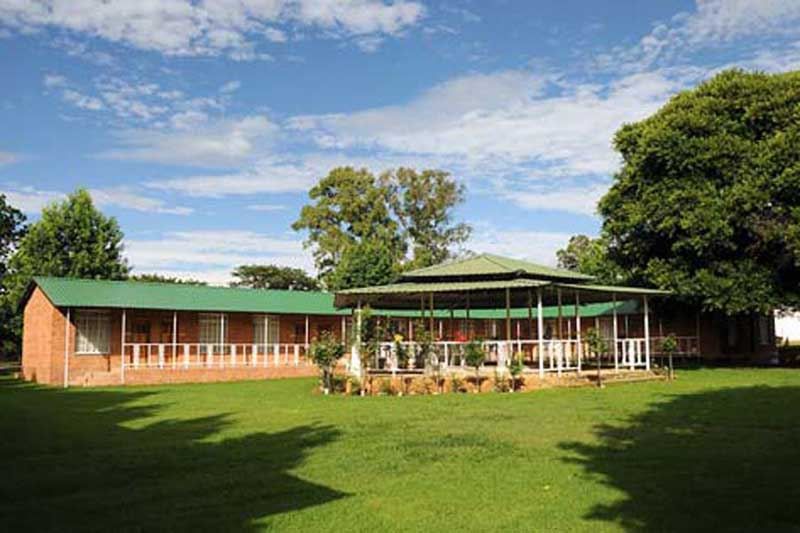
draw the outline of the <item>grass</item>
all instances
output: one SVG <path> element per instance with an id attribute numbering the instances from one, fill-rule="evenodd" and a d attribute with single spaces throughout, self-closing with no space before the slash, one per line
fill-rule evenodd
<path id="1" fill-rule="evenodd" d="M 0 482 L 0 528 L 9 531 L 60 530 L 310 530 L 314 531 L 441 530 L 587 531 L 780 530 L 800 529 L 800 517 L 796 510 L 800 487 L 800 372 L 792 370 L 685 370 L 674 383 L 641 383 L 597 389 L 546 390 L 528 394 L 389 398 L 322 397 L 311 395 L 312 380 L 104 389 L 49 389 L 7 380 L 0 381 L 0 450 L 4 464 Z"/>

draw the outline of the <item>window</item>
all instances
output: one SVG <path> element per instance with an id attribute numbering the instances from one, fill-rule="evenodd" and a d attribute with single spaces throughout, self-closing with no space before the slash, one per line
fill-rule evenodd
<path id="1" fill-rule="evenodd" d="M 277 316 L 267 315 L 255 315 L 253 318 L 254 334 L 254 344 L 279 344 L 279 319 Z"/>
<path id="2" fill-rule="evenodd" d="M 200 313 L 199 318 L 199 342 L 201 345 L 216 344 L 222 343 L 222 326 L 223 314 Z"/>
<path id="3" fill-rule="evenodd" d="M 110 351 L 110 336 L 111 326 L 109 313 L 105 311 L 98 311 L 78 310 L 75 315 L 76 339 L 76 353 L 81 354 L 108 354 Z"/>

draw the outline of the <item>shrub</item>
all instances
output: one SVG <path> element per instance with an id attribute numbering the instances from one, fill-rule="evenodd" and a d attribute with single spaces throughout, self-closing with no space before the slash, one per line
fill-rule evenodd
<path id="1" fill-rule="evenodd" d="M 485 355 L 481 343 L 475 340 L 473 340 L 466 344 L 464 351 L 464 355 L 466 364 L 475 369 L 476 392 L 480 392 L 480 368 L 485 360 Z"/>
<path id="2" fill-rule="evenodd" d="M 508 379 L 503 372 L 495 371 L 494 386 L 494 390 L 497 392 L 509 392 L 511 389 L 511 385 Z"/>
<path id="3" fill-rule="evenodd" d="M 343 344 L 337 341 L 330 332 L 324 332 L 321 336 L 313 341 L 310 347 L 310 352 L 311 358 L 315 364 L 321 371 L 323 388 L 326 392 L 334 390 L 333 376 L 337 361 L 344 355 L 344 348 Z"/>
<path id="4" fill-rule="evenodd" d="M 509 367 L 509 372 L 511 376 L 511 390 L 513 391 L 517 390 L 517 385 L 522 374 L 524 370 L 524 354 L 521 352 L 517 352 L 514 356 Z"/>
<path id="5" fill-rule="evenodd" d="M 380 381 L 379 386 L 379 393 L 387 395 L 395 395 L 395 390 L 393 385 L 391 379 L 385 378 Z"/>
<path id="6" fill-rule="evenodd" d="M 465 392 L 464 380 L 457 374 L 453 374 L 451 377 L 450 386 L 453 393 Z"/>

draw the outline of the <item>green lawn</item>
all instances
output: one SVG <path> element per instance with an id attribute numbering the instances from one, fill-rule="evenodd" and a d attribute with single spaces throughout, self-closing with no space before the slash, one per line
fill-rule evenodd
<path id="1" fill-rule="evenodd" d="M 619 385 L 605 389 L 565 389 L 510 395 L 349 398 L 313 396 L 311 380 L 107 389 L 50 389 L 0 380 L 0 458 L 0 531 L 91 529 L 101 531 L 178 529 L 231 530 L 265 529 L 322 531 L 455 530 L 575 531 L 580 530 L 783 530 L 800 528 L 800 370 L 715 370 L 681 371 L 678 382 Z"/>

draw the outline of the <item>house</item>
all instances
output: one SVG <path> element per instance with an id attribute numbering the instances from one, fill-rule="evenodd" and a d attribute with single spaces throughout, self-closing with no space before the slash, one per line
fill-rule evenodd
<path id="1" fill-rule="evenodd" d="M 478 283 L 428 285 L 424 276 L 409 282 L 407 278 L 389 290 L 402 291 L 386 300 L 386 287 L 332 293 L 244 289 L 144 282 L 37 277 L 31 282 L 21 304 L 24 317 L 22 368 L 24 379 L 46 384 L 87 386 L 245 380 L 318 375 L 308 356 L 310 343 L 326 331 L 349 346 L 353 344 L 354 307 L 374 302 L 374 313 L 385 327 L 386 336 L 376 357 L 375 367 L 391 367 L 393 336 L 400 335 L 405 343 L 413 345 L 421 327 L 430 333 L 443 364 L 458 365 L 457 356 L 466 341 L 480 338 L 489 355 L 487 365 L 503 365 L 511 353 L 521 353 L 534 372 L 546 360 L 550 371 L 579 371 L 582 357 L 590 357 L 585 348 L 585 332 L 594 327 L 613 343 L 613 355 L 608 353 L 608 364 L 633 368 L 649 367 L 651 357 L 658 357 L 662 337 L 671 334 L 677 335 L 680 353 L 686 357 L 760 358 L 774 350 L 774 332 L 768 319 L 756 317 L 721 317 L 655 300 L 648 309 L 647 294 L 657 300 L 663 296 L 659 291 L 592 286 L 585 280 L 566 279 L 555 283 L 552 270 L 518 261 L 510 264 L 515 274 L 492 273 L 494 279 Z M 533 316 L 530 296 L 541 291 L 543 300 Z M 585 295 L 577 302 L 566 302 L 567 293 Z M 518 273 L 536 267 L 534 275 Z"/>

